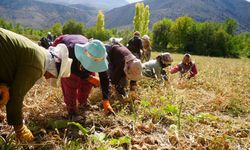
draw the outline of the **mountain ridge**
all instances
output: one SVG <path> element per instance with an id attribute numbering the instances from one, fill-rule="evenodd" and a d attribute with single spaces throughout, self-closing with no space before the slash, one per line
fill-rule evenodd
<path id="1" fill-rule="evenodd" d="M 250 31 L 250 3 L 244 0 L 233 0 L 231 1 L 225 0 L 154 0 L 145 0 L 144 4 L 150 6 L 150 29 L 154 23 L 164 18 L 169 18 L 173 20 L 184 15 L 190 16 L 197 21 L 209 21 L 222 22 L 229 18 L 235 19 L 239 24 L 240 31 Z M 25 27 L 42 28 L 50 28 L 54 23 L 59 22 L 63 24 L 66 20 L 73 19 L 82 22 L 88 27 L 95 25 L 96 17 L 99 9 L 81 4 L 69 4 L 63 5 L 43 2 L 35 0 L 0 0 L 0 13 L 2 18 L 12 22 L 13 23 L 19 23 Z M 133 28 L 133 20 L 135 9 L 135 2 L 121 7 L 115 8 L 109 11 L 105 12 L 105 28 Z M 67 0 L 54 0 L 54 2 L 65 1 Z M 108 0 L 112 2 L 116 0 Z"/>
<path id="2" fill-rule="evenodd" d="M 231 1 L 223 0 L 177 0 L 179 1 L 173 0 L 145 0 L 144 3 L 145 5 L 149 5 L 150 9 L 150 25 L 152 28 L 152 24 L 164 18 L 169 18 L 173 20 L 181 16 L 187 15 L 192 17 L 198 21 L 211 21 L 222 22 L 228 18 L 232 18 L 236 20 L 239 24 L 241 30 L 246 31 L 250 31 L 250 3 L 244 0 L 233 0 Z M 105 20 L 106 28 L 109 28 L 125 26 L 131 26 L 133 19 L 135 8 L 134 4 L 130 4 L 125 6 L 113 9 L 105 13 Z M 119 17 L 122 12 L 126 16 Z M 92 25 L 89 22 L 88 25 Z M 125 10 L 130 10 L 128 11 Z"/>
<path id="3" fill-rule="evenodd" d="M 67 6 L 55 4 L 50 4 L 42 2 L 31 0 L 1 0 L 0 3 L 0 11 L 1 17 L 5 19 L 14 23 L 19 23 L 24 26 L 26 27 L 41 28 L 47 28 L 51 27 L 54 23 L 59 22 L 63 24 L 66 20 L 73 19 L 84 22 L 87 22 L 91 17 L 96 15 L 98 10 L 94 8 L 88 8 L 91 10 L 85 10 L 81 9 L 71 6 Z"/>
<path id="4" fill-rule="evenodd" d="M 105 11 L 118 7 L 123 6 L 129 4 L 129 2 L 125 0 L 52 0 L 54 1 L 48 0 L 37 0 L 35 1 L 40 1 L 50 3 L 61 4 L 66 5 L 79 4 L 92 7 L 99 9 L 101 9 Z"/>

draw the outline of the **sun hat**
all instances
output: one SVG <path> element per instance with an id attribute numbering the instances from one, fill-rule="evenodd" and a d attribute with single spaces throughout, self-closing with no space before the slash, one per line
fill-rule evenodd
<path id="1" fill-rule="evenodd" d="M 47 81 L 49 81 L 51 85 L 56 87 L 60 85 L 60 79 L 63 77 L 69 77 L 71 73 L 71 65 L 73 60 L 67 56 L 69 56 L 69 54 L 68 49 L 65 44 L 59 44 L 55 47 L 50 46 L 48 50 L 46 50 L 47 54 L 47 57 L 45 70 L 47 71 L 56 77 L 57 78 L 52 78 Z M 59 66 L 57 65 L 55 64 L 59 64 Z"/>
<path id="2" fill-rule="evenodd" d="M 133 80 L 136 81 L 140 79 L 141 79 L 142 75 L 142 64 L 140 60 L 135 57 L 135 56 L 131 54 L 131 55 L 126 56 L 125 58 L 125 62 L 124 71 L 126 75 L 126 76 L 129 80 Z"/>
<path id="3" fill-rule="evenodd" d="M 106 49 L 104 45 L 101 41 L 97 40 L 92 40 L 85 44 L 76 44 L 74 49 L 76 58 L 79 60 L 85 69 L 91 72 L 103 72 L 108 70 L 108 66 L 107 55 Z"/>

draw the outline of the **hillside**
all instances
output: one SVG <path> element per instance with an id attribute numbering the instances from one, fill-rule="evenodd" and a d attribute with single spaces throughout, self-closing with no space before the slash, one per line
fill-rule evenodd
<path id="1" fill-rule="evenodd" d="M 200 21 L 219 21 L 219 22 L 223 21 L 229 17 L 235 19 L 239 24 L 241 31 L 250 31 L 250 3 L 244 0 L 229 0 L 231 1 L 225 0 L 177 0 L 179 1 L 173 0 L 145 0 L 145 4 L 150 6 L 150 14 L 151 12 L 150 21 L 151 25 L 157 21 L 163 18 L 170 18 L 174 20 L 178 17 L 185 15 L 192 16 L 195 20 Z M 105 14 L 106 20 L 106 27 L 108 28 L 126 26 L 131 26 L 134 14 L 134 4 L 129 5 L 118 8 L 113 9 Z"/>
<path id="2" fill-rule="evenodd" d="M 90 1 L 86 0 L 53 0 L 55 1 L 47 0 L 0 0 L 0 9 L 1 17 L 12 22 L 17 23 L 17 22 L 26 27 L 43 28 L 51 27 L 56 22 L 60 22 L 62 23 L 69 19 L 74 19 L 82 22 L 89 27 L 95 24 L 96 17 L 98 9 L 102 8 L 106 10 L 113 9 L 105 13 L 105 24 L 106 28 L 110 28 L 117 27 L 115 28 L 132 27 L 134 12 L 134 4 L 130 4 L 125 0 L 107 0 L 103 1 L 95 0 Z M 174 20 L 178 17 L 185 15 L 191 16 L 198 21 L 223 21 L 229 17 L 234 19 L 238 22 L 240 31 L 250 31 L 250 3 L 244 0 L 234 0 L 230 1 L 226 0 L 177 0 L 145 0 L 145 4 L 150 5 L 150 28 L 156 22 L 166 17 Z"/>
<path id="3" fill-rule="evenodd" d="M 87 6 L 94 7 L 98 9 L 109 10 L 114 8 L 123 6 L 129 4 L 126 0 L 52 0 L 54 1 L 48 0 L 37 0 L 40 1 L 52 3 L 59 4 L 69 5 L 74 4 L 81 4 Z"/>
<path id="4" fill-rule="evenodd" d="M 70 19 L 74 19 L 79 21 L 86 22 L 93 16 L 96 16 L 98 10 L 97 9 L 86 6 L 82 6 L 82 8 L 80 9 L 73 5 L 71 6 L 67 6 L 55 4 L 40 2 L 32 0 L 1 0 L 0 3 L 0 11 L 1 17 L 5 19 L 15 23 L 19 23 L 24 26 L 28 27 L 39 28 L 46 28 L 51 27 L 54 23 L 59 22 L 63 23 L 68 20 Z"/>

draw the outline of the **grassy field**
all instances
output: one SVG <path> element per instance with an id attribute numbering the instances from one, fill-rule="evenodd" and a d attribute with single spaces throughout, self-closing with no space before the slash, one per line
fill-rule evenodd
<path id="1" fill-rule="evenodd" d="M 111 98 L 112 105 L 117 113 L 117 117 L 111 116 L 105 116 L 102 109 L 101 96 L 99 89 L 93 89 L 92 94 L 89 99 L 91 104 L 86 113 L 85 111 L 86 118 L 77 122 L 70 122 L 66 120 L 67 115 L 62 95 L 61 90 L 50 87 L 42 80 L 38 82 L 26 96 L 23 109 L 26 123 L 32 131 L 36 138 L 34 142 L 30 144 L 19 143 L 15 141 L 13 134 L 13 129 L 7 125 L 6 120 L 0 124 L 0 130 L 2 142 L 7 148 L 20 149 L 93 149 L 101 150 L 110 149 L 132 149 L 137 150 L 176 149 L 180 150 L 187 149 L 208 149 L 212 150 L 235 149 L 250 149 L 250 60 L 245 58 L 241 59 L 231 59 L 196 56 L 192 56 L 198 67 L 198 75 L 195 79 L 189 80 L 180 80 L 179 74 L 169 75 L 169 81 L 161 85 L 157 81 L 145 78 L 139 82 L 138 94 L 135 100 L 122 101 L 113 91 Z M 183 56 L 178 54 L 173 54 L 174 61 L 173 65 L 177 64 Z"/>

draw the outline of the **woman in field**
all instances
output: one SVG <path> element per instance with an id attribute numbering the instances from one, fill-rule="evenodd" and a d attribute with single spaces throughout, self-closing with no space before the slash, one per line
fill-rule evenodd
<path id="1" fill-rule="evenodd" d="M 129 40 L 127 47 L 132 53 L 135 57 L 136 55 L 136 58 L 141 59 L 143 47 L 141 38 L 140 37 L 140 33 L 141 32 L 138 31 L 134 32 L 134 36 L 133 38 Z"/>
<path id="2" fill-rule="evenodd" d="M 116 91 L 124 98 L 128 97 L 127 93 L 126 93 L 125 89 L 128 83 L 128 80 L 132 80 L 130 82 L 130 90 L 133 94 L 134 93 L 136 89 L 136 81 L 140 79 L 141 78 L 141 74 L 142 68 L 141 61 L 134 56 L 131 52 L 131 51 L 121 44 L 120 41 L 123 39 L 115 38 L 110 38 L 110 43 L 107 47 L 109 64 L 109 74 L 111 82 L 115 87 Z"/>
<path id="3" fill-rule="evenodd" d="M 151 49 L 150 39 L 148 35 L 144 35 L 142 38 L 143 47 L 142 60 L 142 61 L 146 60 L 144 61 L 149 61 L 151 57 L 151 53 L 152 47 Z"/>
<path id="4" fill-rule="evenodd" d="M 168 80 L 168 78 L 165 70 L 163 69 L 165 68 L 169 66 L 170 66 L 173 61 L 172 57 L 171 57 L 170 53 L 162 53 L 156 57 L 156 59 L 148 61 L 148 62 L 143 63 L 143 75 L 147 77 L 158 79 L 162 81 L 167 80 Z"/>
<path id="5" fill-rule="evenodd" d="M 99 87 L 101 84 L 101 88 L 103 97 L 103 106 L 106 113 L 111 112 L 114 114 L 114 112 L 109 102 L 109 81 L 107 72 L 108 68 L 108 64 L 106 58 L 106 50 L 102 42 L 96 40 L 90 41 L 85 37 L 81 35 L 75 35 L 62 35 L 55 39 L 53 44 L 54 46 L 60 43 L 64 43 L 68 47 L 69 53 L 69 57 L 73 59 L 73 62 L 71 68 L 71 73 L 70 77 L 61 79 L 64 98 L 69 116 L 72 119 L 76 118 L 80 118 L 78 113 L 77 102 L 79 103 L 79 107 L 85 111 L 87 106 L 87 100 L 91 91 L 92 87 Z M 95 76 L 95 72 L 99 73 L 99 77 Z"/>
<path id="6" fill-rule="evenodd" d="M 181 78 L 185 77 L 185 78 L 189 79 L 196 76 L 197 72 L 198 74 L 196 65 L 191 59 L 191 55 L 187 53 L 185 53 L 183 58 L 181 62 L 177 65 L 175 67 L 171 68 L 170 72 L 171 74 L 175 73 L 180 72 L 180 76 Z"/>
<path id="7" fill-rule="evenodd" d="M 68 52 L 67 47 L 63 44 L 61 44 L 56 47 L 46 50 L 31 41 L 27 38 L 23 36 L 7 30 L 0 28 L 0 108 L 6 106 L 7 120 L 8 124 L 13 125 L 15 130 L 16 136 L 19 140 L 29 142 L 33 140 L 33 135 L 24 123 L 23 119 L 22 110 L 24 97 L 29 90 L 30 90 L 37 80 L 41 78 L 44 75 L 46 79 L 54 79 L 49 81 L 54 85 L 58 85 L 61 77 L 66 77 L 70 75 L 70 68 L 72 60 L 68 58 Z M 4 117 L 0 117 L 2 119 Z"/>

